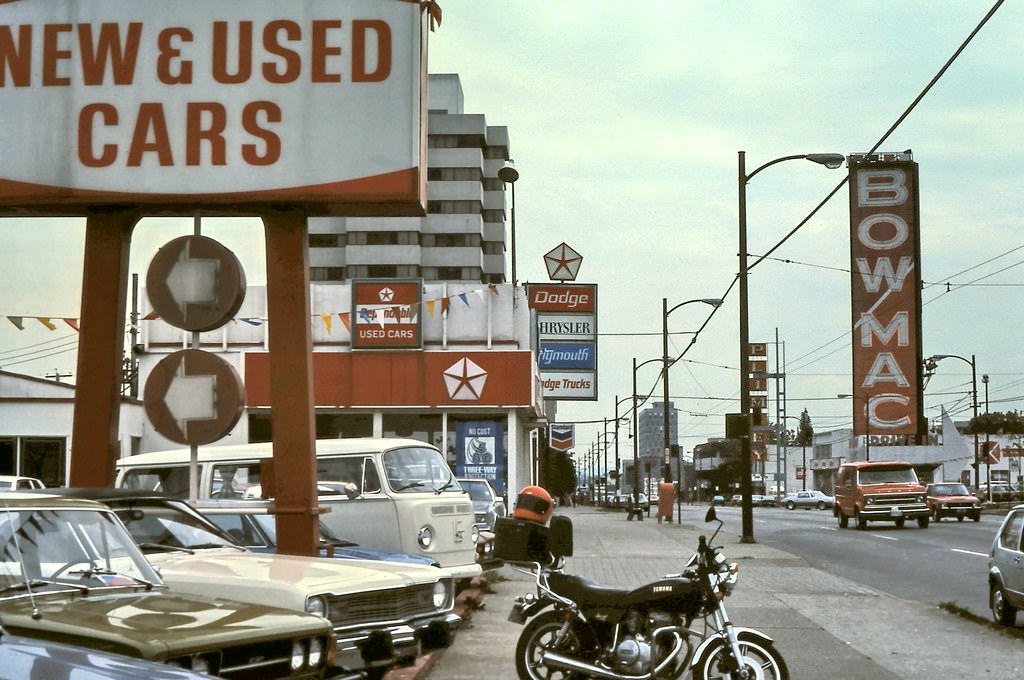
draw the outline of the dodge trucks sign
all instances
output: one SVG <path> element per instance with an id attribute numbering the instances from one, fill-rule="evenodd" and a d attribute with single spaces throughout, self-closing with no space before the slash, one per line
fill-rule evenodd
<path id="1" fill-rule="evenodd" d="M 85 206 L 111 203 L 169 207 L 210 204 L 253 212 L 260 204 L 298 203 L 314 214 L 422 214 L 425 196 L 422 167 L 426 26 L 419 3 L 400 0 L 305 0 L 299 4 L 272 0 L 176 0 L 172 2 L 138 2 L 134 0 L 8 0 L 0 4 L 0 149 L 0 209 L 31 208 L 38 212 L 81 214 Z"/>

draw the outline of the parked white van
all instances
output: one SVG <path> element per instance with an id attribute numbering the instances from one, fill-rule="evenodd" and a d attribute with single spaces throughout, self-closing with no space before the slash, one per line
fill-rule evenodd
<path id="1" fill-rule="evenodd" d="M 320 518 L 341 538 L 390 551 L 426 554 L 438 561 L 445 572 L 457 579 L 468 579 L 482 573 L 476 561 L 477 530 L 471 498 L 460 488 L 440 451 L 424 442 L 410 439 L 344 438 L 316 441 L 319 504 L 330 509 Z M 197 456 L 197 494 L 199 499 L 253 499 L 262 497 L 261 460 L 273 458 L 271 443 L 200 447 Z M 190 450 L 182 449 L 133 455 L 118 461 L 116 486 L 162 492 L 173 497 L 187 499 L 189 495 Z"/>

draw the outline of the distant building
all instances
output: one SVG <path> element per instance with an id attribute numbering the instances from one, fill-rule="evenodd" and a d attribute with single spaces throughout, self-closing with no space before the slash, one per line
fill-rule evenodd
<path id="1" fill-rule="evenodd" d="M 506 186 L 498 177 L 498 171 L 510 159 L 508 128 L 488 125 L 484 115 L 464 113 L 462 87 L 457 74 L 431 74 L 428 80 L 427 162 L 427 216 L 398 218 L 352 217 L 311 218 L 309 222 L 310 256 L 310 277 L 313 282 L 332 283 L 364 278 L 421 278 L 426 281 L 501 283 L 506 282 Z"/>

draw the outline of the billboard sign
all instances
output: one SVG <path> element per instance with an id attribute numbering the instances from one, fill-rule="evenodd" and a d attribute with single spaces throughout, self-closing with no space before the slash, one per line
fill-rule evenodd
<path id="1" fill-rule="evenodd" d="M 853 344 L 854 430 L 861 433 L 923 435 L 927 424 L 923 416 L 922 381 L 921 303 L 918 165 L 906 153 L 850 156 L 851 280 Z"/>
<path id="2" fill-rule="evenodd" d="M 353 281 L 352 288 L 353 307 L 352 316 L 352 349 L 415 349 L 422 347 L 422 335 L 419 311 L 420 307 L 422 286 L 420 281 L 379 280 L 367 281 Z"/>
<path id="3" fill-rule="evenodd" d="M 549 447 L 555 450 L 562 451 L 568 451 L 575 447 L 575 425 L 571 423 L 566 424 L 553 423 L 549 425 Z"/>
<path id="4" fill-rule="evenodd" d="M 593 342 L 541 342 L 538 352 L 538 363 L 541 371 L 556 370 L 596 370 L 596 347 Z"/>
<path id="5" fill-rule="evenodd" d="M 457 422 L 456 427 L 456 477 L 488 479 L 500 495 L 505 495 L 505 469 L 506 463 L 503 442 L 504 435 L 501 422 L 493 421 Z"/>
<path id="6" fill-rule="evenodd" d="M 82 214 L 88 205 L 128 204 L 167 209 L 204 205 L 252 213 L 256 205 L 297 204 L 313 214 L 422 215 L 425 203 L 424 138 L 426 23 L 419 3 L 396 0 L 307 0 L 303 2 L 180 0 L 170 3 L 123 0 L 9 0 L 0 4 L 0 109 L 5 113 L 0 137 L 0 210 L 30 209 L 39 214 Z"/>
<path id="7" fill-rule="evenodd" d="M 542 394 L 545 399 L 580 400 L 597 400 L 597 286 L 593 284 L 534 285 L 528 287 L 528 304 L 535 314 L 538 345 L 537 363 L 540 371 Z"/>

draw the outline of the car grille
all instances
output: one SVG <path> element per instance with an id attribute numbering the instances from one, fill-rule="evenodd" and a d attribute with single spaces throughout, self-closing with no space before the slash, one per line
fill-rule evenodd
<path id="1" fill-rule="evenodd" d="M 909 505 L 921 505 L 919 499 L 920 494 L 880 494 L 870 496 L 872 506 L 879 507 L 901 507 Z"/>
<path id="2" fill-rule="evenodd" d="M 434 583 L 415 585 L 407 588 L 371 591 L 332 597 L 329 603 L 329 618 L 337 630 L 389 621 L 399 621 L 418 616 L 433 613 L 437 611 L 433 604 Z"/>
<path id="3" fill-rule="evenodd" d="M 432 516 L 443 516 L 463 514 L 468 514 L 473 512 L 472 503 L 453 503 L 449 504 L 439 504 L 431 507 L 431 512 Z"/>

